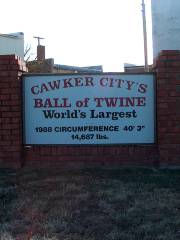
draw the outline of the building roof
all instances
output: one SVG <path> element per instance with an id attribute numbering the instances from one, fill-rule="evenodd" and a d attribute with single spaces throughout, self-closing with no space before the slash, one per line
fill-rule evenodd
<path id="1" fill-rule="evenodd" d="M 65 70 L 74 71 L 86 73 L 98 73 L 103 72 L 103 70 L 102 66 L 98 66 L 82 67 L 72 66 L 66 65 L 54 64 L 54 68 L 58 70 Z"/>
<path id="2" fill-rule="evenodd" d="M 16 39 L 20 38 L 24 38 L 24 33 L 22 32 L 16 32 L 18 33 L 14 33 L 4 34 L 0 33 L 0 37 L 12 38 Z"/>
<path id="3" fill-rule="evenodd" d="M 145 67 L 144 65 L 139 65 L 139 66 L 131 64 L 124 64 L 124 72 L 129 73 L 142 73 L 146 72 Z M 152 70 L 152 65 L 148 65 L 149 72 L 153 71 Z"/>

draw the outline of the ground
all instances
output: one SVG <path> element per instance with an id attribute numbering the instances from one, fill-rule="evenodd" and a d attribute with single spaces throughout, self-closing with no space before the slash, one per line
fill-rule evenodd
<path id="1" fill-rule="evenodd" d="M 165 170 L 134 168 L 114 168 L 100 167 L 98 168 L 64 169 L 52 169 L 30 170 L 25 168 L 17 171 L 4 170 L 0 170 L 0 240 L 61 240 L 169 240 L 180 239 L 180 170 Z"/>

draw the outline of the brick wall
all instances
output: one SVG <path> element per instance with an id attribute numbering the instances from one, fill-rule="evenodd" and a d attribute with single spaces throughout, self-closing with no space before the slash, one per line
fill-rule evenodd
<path id="1" fill-rule="evenodd" d="M 180 51 L 165 50 L 161 52 L 155 62 L 155 66 L 157 81 L 157 131 L 159 154 L 159 160 L 161 166 L 167 166 L 180 165 Z"/>
<path id="2" fill-rule="evenodd" d="M 23 62 L 17 56 L 0 56 L 0 166 L 3 167 L 9 166 L 18 167 L 25 165 L 53 166 L 65 162 L 73 163 L 75 165 L 80 162 L 84 164 L 108 164 L 135 165 L 154 166 L 159 164 L 161 166 L 171 166 L 180 165 L 180 78 L 180 51 L 162 51 L 155 63 L 155 68 L 157 84 L 157 143 L 153 145 L 135 145 L 87 146 L 40 146 L 24 147 L 22 143 L 22 102 L 21 79 L 22 72 L 26 70 Z"/>
<path id="3" fill-rule="evenodd" d="M 157 165 L 157 145 L 150 146 L 152 145 L 146 146 L 125 145 L 117 146 L 104 146 L 98 145 L 100 146 L 33 146 L 30 148 L 26 148 L 25 152 L 26 154 L 26 161 L 25 165 L 37 165 L 41 166 L 67 162 L 73 162 L 75 165 L 80 163 L 109 165 L 113 164 L 128 165 L 137 165 L 152 166 Z"/>
<path id="4" fill-rule="evenodd" d="M 24 70 L 26 70 L 23 62 L 19 58 L 14 55 L 9 55 L 5 56 L 0 56 L 0 166 L 7 167 L 20 167 L 22 158 L 23 147 L 22 146 L 22 111 L 21 106 L 22 100 L 21 95 L 22 97 L 21 88 L 21 75 Z"/>
<path id="5" fill-rule="evenodd" d="M 50 59 L 52 58 L 48 59 L 40 60 L 29 61 L 27 64 L 28 71 L 31 73 L 53 73 L 54 69 L 54 59 Z"/>

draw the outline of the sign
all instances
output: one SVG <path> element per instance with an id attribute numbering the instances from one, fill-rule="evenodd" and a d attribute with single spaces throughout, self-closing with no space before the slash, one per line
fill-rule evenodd
<path id="1" fill-rule="evenodd" d="M 154 143 L 155 139 L 154 134 L 155 125 L 154 106 L 154 79 L 153 74 L 125 74 L 75 74 L 65 75 L 41 74 L 37 75 L 29 74 L 24 75 L 23 81 L 24 99 L 24 144 L 30 145 L 33 144 L 123 144 L 147 144 Z"/>

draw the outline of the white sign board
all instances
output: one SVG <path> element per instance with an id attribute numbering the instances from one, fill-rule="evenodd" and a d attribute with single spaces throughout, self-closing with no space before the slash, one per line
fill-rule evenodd
<path id="1" fill-rule="evenodd" d="M 128 144 L 137 144 L 141 143 L 146 144 L 154 143 L 155 139 L 154 134 L 155 124 L 154 117 L 154 79 L 153 74 L 95 74 L 79 75 L 75 74 L 67 75 L 54 75 L 50 74 L 44 75 L 36 75 L 26 74 L 23 79 L 24 101 L 24 143 L 28 145 L 35 144 Z"/>

